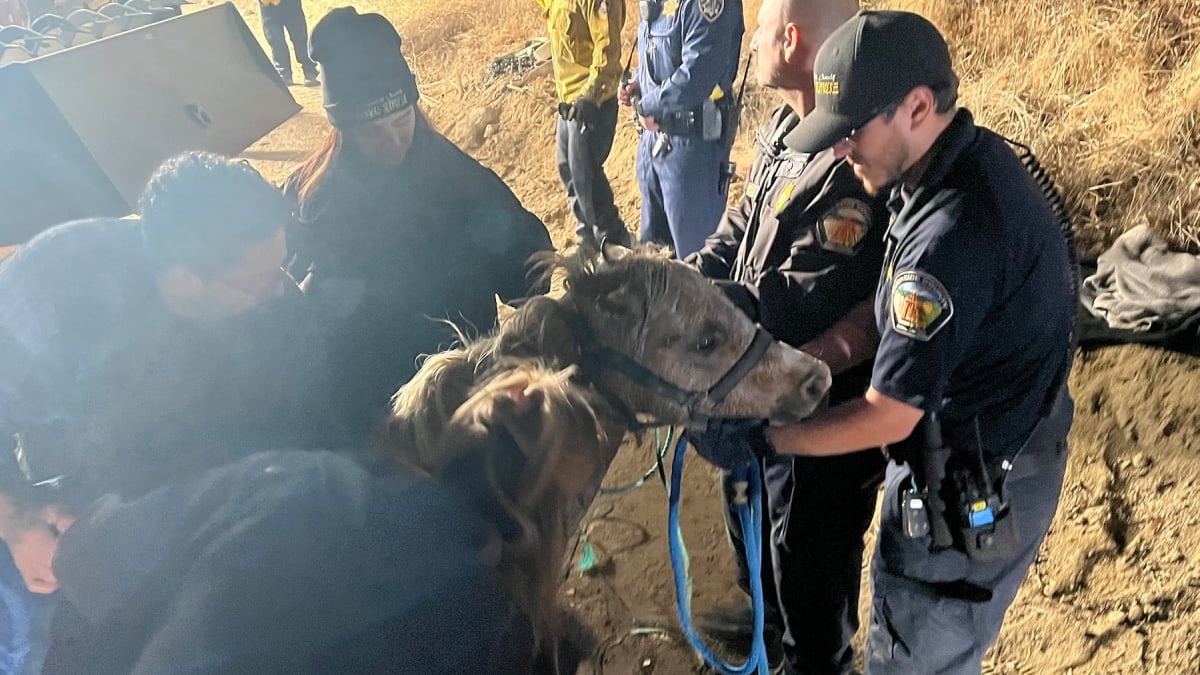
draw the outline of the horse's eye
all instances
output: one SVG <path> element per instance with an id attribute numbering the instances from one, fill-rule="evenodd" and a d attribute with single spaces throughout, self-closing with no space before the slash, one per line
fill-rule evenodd
<path id="1" fill-rule="evenodd" d="M 704 353 L 711 352 L 717 346 L 718 342 L 716 338 L 712 336 L 707 336 L 700 338 L 695 347 L 697 352 Z"/>

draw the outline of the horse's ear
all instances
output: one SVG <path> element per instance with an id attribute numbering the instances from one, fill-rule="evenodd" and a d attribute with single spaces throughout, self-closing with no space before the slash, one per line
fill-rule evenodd
<path id="1" fill-rule="evenodd" d="M 497 293 L 495 296 L 497 315 L 497 322 L 499 326 L 503 326 L 517 313 L 517 309 L 513 306 L 503 302 Z"/>
<path id="2" fill-rule="evenodd" d="M 602 257 L 605 262 L 610 263 L 620 260 L 628 256 L 632 253 L 631 249 L 613 241 L 606 239 L 602 242 L 600 252 Z"/>

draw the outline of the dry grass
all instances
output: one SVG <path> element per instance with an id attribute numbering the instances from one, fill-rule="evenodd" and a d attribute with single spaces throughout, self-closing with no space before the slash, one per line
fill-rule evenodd
<path id="1" fill-rule="evenodd" d="M 1057 179 L 1076 214 L 1082 248 L 1094 253 L 1132 226 L 1146 221 L 1180 247 L 1200 251 L 1200 0 L 1028 0 L 1022 3 L 993 0 L 900 0 L 870 5 L 918 11 L 935 22 L 948 38 L 962 82 L 962 100 L 983 124 L 1031 146 Z M 546 32 L 535 0 L 497 0 L 484 8 L 464 0 L 361 1 L 355 4 L 362 11 L 379 11 L 394 22 L 405 39 L 405 49 L 419 78 L 426 108 L 434 122 L 462 147 L 499 173 L 529 207 L 546 221 L 560 247 L 571 242 L 573 229 L 554 165 L 554 92 L 548 69 L 492 82 L 485 74 L 490 60 Z M 632 226 L 637 222 L 639 199 L 633 168 L 636 135 L 624 113 L 608 167 L 621 211 Z M 734 156 L 743 172 L 749 167 L 754 129 L 775 104 L 775 97 L 751 83 L 747 88 L 747 110 Z M 338 2 L 310 0 L 307 10 L 312 22 Z M 636 4 L 627 0 L 626 53 L 636 24 Z M 746 0 L 747 44 L 760 0 Z"/>
<path id="2" fill-rule="evenodd" d="M 1032 146 L 1045 165 L 1052 170 L 1074 210 L 1081 233 L 1081 245 L 1094 250 L 1132 226 L 1146 221 L 1178 246 L 1200 252 L 1200 0 L 1028 0 L 1024 2 L 949 0 L 904 0 L 887 6 L 912 10 L 929 17 L 948 38 L 963 85 L 962 100 L 984 124 Z"/>

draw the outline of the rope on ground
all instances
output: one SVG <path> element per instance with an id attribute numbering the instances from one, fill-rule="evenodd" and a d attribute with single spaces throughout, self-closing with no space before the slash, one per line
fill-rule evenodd
<path id="1" fill-rule="evenodd" d="M 672 442 L 674 430 L 668 430 L 665 439 L 661 438 L 661 429 L 655 429 L 655 450 L 656 461 L 642 475 L 638 480 L 627 484 L 614 487 L 601 487 L 599 494 L 612 495 L 629 492 L 643 485 L 651 477 L 658 471 L 665 485 L 665 475 L 659 470 Z"/>
<path id="2" fill-rule="evenodd" d="M 708 665 L 723 675 L 746 675 L 756 672 L 760 675 L 768 675 L 768 665 L 764 637 L 765 609 L 761 575 L 762 488 L 760 471 L 750 461 L 732 471 L 737 493 L 735 501 L 745 547 L 754 614 L 752 648 L 746 663 L 740 666 L 732 665 L 717 657 L 698 635 L 692 624 L 691 613 L 691 582 L 688 569 L 689 563 L 679 524 L 680 497 L 684 459 L 687 446 L 686 436 L 681 436 L 675 448 L 669 493 L 668 527 L 669 547 L 675 583 L 677 607 L 681 627 L 687 640 Z"/>

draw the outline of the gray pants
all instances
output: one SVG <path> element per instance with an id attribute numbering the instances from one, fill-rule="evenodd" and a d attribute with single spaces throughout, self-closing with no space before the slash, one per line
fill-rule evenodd
<path id="1" fill-rule="evenodd" d="M 615 98 L 599 106 L 599 118 L 585 129 L 578 120 L 568 121 L 559 117 L 556 133 L 558 170 L 563 183 L 567 190 L 568 202 L 577 222 L 576 232 L 581 244 L 595 245 L 605 238 L 629 246 L 630 236 L 618 212 L 611 187 L 603 166 L 610 153 L 615 134 L 619 102 Z"/>
<path id="2" fill-rule="evenodd" d="M 1022 450 L 1006 483 L 1012 518 L 1020 538 L 1016 553 L 1009 559 L 985 563 L 972 560 L 958 550 L 929 551 L 927 539 L 906 539 L 901 524 L 900 495 L 911 479 L 908 465 L 888 464 L 878 543 L 871 569 L 873 604 L 867 646 L 867 673 L 872 674 L 980 674 L 984 653 L 998 636 L 1006 612 L 1043 541 L 1057 509 L 1067 461 L 1065 432 Z M 972 587 L 992 590 L 991 600 L 965 599 L 949 589 L 964 582 Z"/>
<path id="3" fill-rule="evenodd" d="M 311 58 L 308 51 L 308 29 L 301 0 L 283 0 L 277 5 L 260 5 L 263 30 L 265 38 L 271 50 L 274 66 L 285 82 L 292 79 L 291 57 L 286 38 L 290 37 L 295 53 L 296 60 L 300 65 L 306 78 L 315 79 L 318 73 L 317 65 Z"/>

